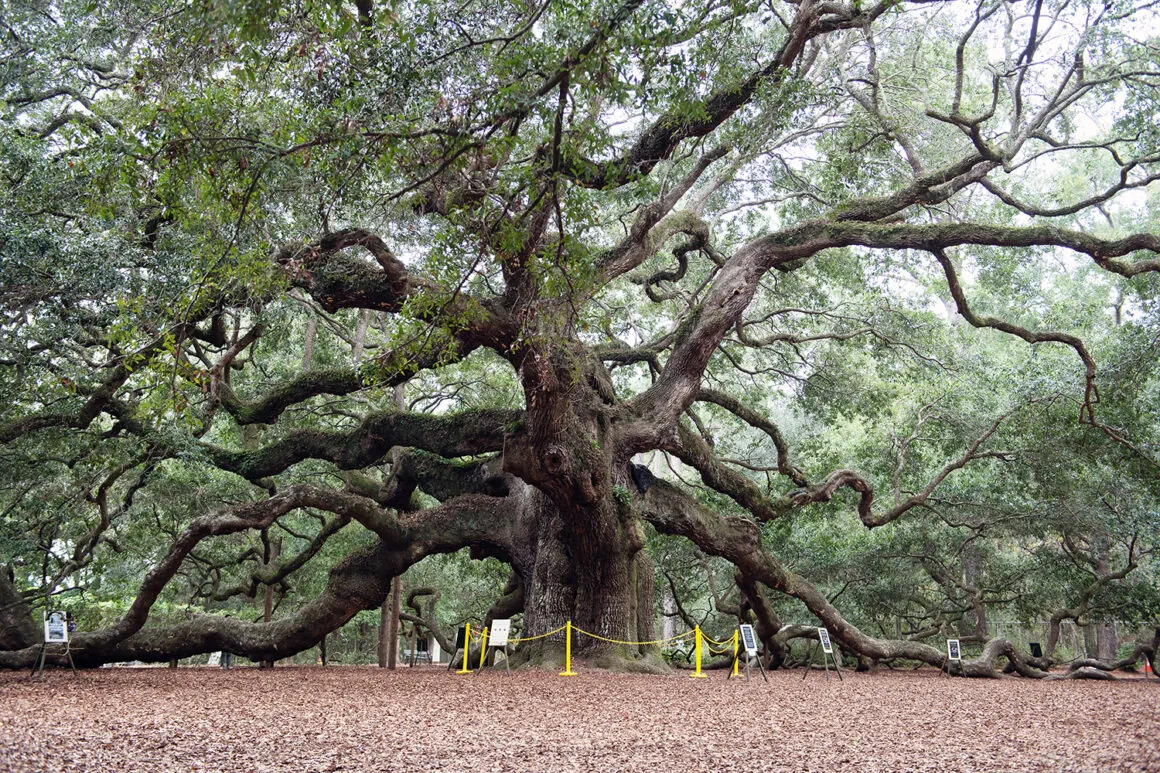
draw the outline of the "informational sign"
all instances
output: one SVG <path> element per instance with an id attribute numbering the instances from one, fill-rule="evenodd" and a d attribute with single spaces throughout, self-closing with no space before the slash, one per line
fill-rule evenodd
<path id="1" fill-rule="evenodd" d="M 952 661 L 962 661 L 960 642 L 958 639 L 948 639 L 947 643 L 948 659 Z"/>
<path id="2" fill-rule="evenodd" d="M 1041 658 L 1043 655 L 1041 644 L 1040 642 L 1029 642 L 1030 651 L 1033 658 Z"/>
<path id="3" fill-rule="evenodd" d="M 827 629 L 823 627 L 818 629 L 819 638 L 822 646 L 823 652 L 830 654 L 833 654 L 833 650 L 831 640 Z"/>
<path id="4" fill-rule="evenodd" d="M 488 645 L 494 647 L 506 647 L 509 639 L 511 622 L 509 618 L 504 620 L 493 620 L 489 632 Z"/>
<path id="5" fill-rule="evenodd" d="M 461 650 L 464 649 L 466 641 L 466 626 L 459 626 L 457 630 L 455 644 L 457 650 Z"/>
<path id="6" fill-rule="evenodd" d="M 756 656 L 758 648 L 754 629 L 752 625 L 743 623 L 740 627 L 740 633 L 744 649 L 747 655 L 751 657 Z"/>
<path id="7" fill-rule="evenodd" d="M 44 622 L 45 643 L 68 643 L 68 638 L 67 615 L 63 612 L 53 612 L 45 617 Z"/>

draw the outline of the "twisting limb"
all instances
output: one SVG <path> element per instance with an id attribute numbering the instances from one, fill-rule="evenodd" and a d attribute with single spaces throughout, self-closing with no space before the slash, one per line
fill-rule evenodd
<path id="1" fill-rule="evenodd" d="M 888 11 L 893 3 L 883 1 L 863 8 L 852 4 L 830 3 L 801 3 L 788 29 L 783 45 L 764 66 L 753 72 L 743 81 L 711 94 L 705 98 L 694 113 L 684 110 L 680 113 L 662 115 L 641 133 L 633 145 L 617 158 L 599 164 L 582 158 L 566 158 L 562 172 L 581 186 L 605 189 L 619 187 L 651 173 L 658 163 L 670 157 L 683 141 L 707 136 L 750 102 L 761 87 L 778 82 L 787 76 L 802 56 L 811 40 L 838 30 L 862 28 Z"/>
<path id="2" fill-rule="evenodd" d="M 1095 381 L 1096 373 L 1096 363 L 1081 339 L 1076 336 L 1056 331 L 1035 332 L 998 318 L 976 314 L 970 306 L 960 283 L 953 263 L 944 250 L 936 249 L 931 252 L 942 267 L 953 299 L 959 312 L 968 323 L 977 328 L 992 328 L 1016 336 L 1033 345 L 1046 342 L 1062 343 L 1073 349 L 1085 365 L 1085 393 L 1080 418 L 1094 420 L 1095 405 L 1099 403 L 1099 392 Z"/>
<path id="3" fill-rule="evenodd" d="M 281 556 L 273 562 L 258 565 L 247 577 L 237 584 L 224 588 L 216 588 L 208 595 L 216 601 L 223 601 L 238 595 L 254 597 L 261 586 L 274 586 L 282 582 L 316 556 L 330 538 L 350 522 L 349 515 L 338 515 L 324 520 L 322 526 L 317 533 L 310 538 L 307 546 L 292 556 Z"/>
<path id="4" fill-rule="evenodd" d="M 323 635 L 347 622 L 356 612 L 378 606 L 387 593 L 391 579 L 428 554 L 452 552 L 466 546 L 507 558 L 516 544 L 513 505 L 508 499 L 469 494 L 435 507 L 399 516 L 358 496 L 307 486 L 295 486 L 262 501 L 197 517 L 177 538 L 168 555 L 147 574 L 131 607 L 117 623 L 95 632 L 78 634 L 73 639 L 79 664 L 92 665 L 121 660 L 167 660 L 222 649 L 260 660 L 283 658 L 316 645 Z M 350 555 L 332 570 L 328 589 L 294 615 L 267 623 L 247 623 L 230 618 L 202 617 L 172 626 L 142 629 L 151 606 L 195 546 L 208 537 L 267 527 L 283 514 L 300 507 L 317 508 L 357 521 L 378 535 L 381 543 Z M 39 653 L 35 646 L 0 654 L 0 667 L 29 667 Z"/>
<path id="5" fill-rule="evenodd" d="M 33 413 L 0 425 L 0 446 L 32 432 L 51 427 L 67 427 L 75 429 L 87 429 L 92 423 L 108 406 L 118 391 L 136 370 L 142 367 L 155 357 L 168 349 L 171 336 L 180 340 L 194 329 L 193 323 L 180 323 L 131 354 L 118 357 L 101 382 L 94 387 L 85 391 L 86 397 L 82 405 L 74 410 L 45 410 Z"/>
<path id="6" fill-rule="evenodd" d="M 454 638 L 443 631 L 437 620 L 435 613 L 435 607 L 441 597 L 441 593 L 437 588 L 424 586 L 411 589 L 407 596 L 405 605 L 414 611 L 414 615 L 404 612 L 400 614 L 400 618 L 417 626 L 421 626 L 431 633 L 438 643 L 442 650 L 454 655 Z M 418 600 L 422 597 L 427 597 L 425 613 Z"/>
<path id="7" fill-rule="evenodd" d="M 679 422 L 676 441 L 666 445 L 664 449 L 698 471 L 705 484 L 729 496 L 752 513 L 760 521 L 772 521 L 790 511 L 795 505 L 792 499 L 785 497 L 772 501 L 747 476 L 728 467 L 714 454 L 710 445 L 697 433 L 691 430 L 684 422 Z"/>
<path id="8" fill-rule="evenodd" d="M 961 456 L 945 465 L 928 483 L 922 490 L 881 513 L 874 513 L 872 507 L 875 495 L 872 484 L 858 473 L 851 470 L 836 470 L 823 483 L 789 495 L 795 506 L 801 506 L 814 502 L 825 502 L 830 500 L 839 488 L 847 486 L 860 494 L 857 512 L 864 525 L 871 528 L 889 523 L 914 508 L 925 503 L 938 486 L 953 472 L 964 467 L 971 461 L 983 458 L 1009 459 L 1012 454 L 1008 451 L 979 451 L 983 443 L 995 433 L 1004 421 L 1012 415 L 1014 409 L 998 417 L 983 433 L 978 436 Z"/>
<path id="9" fill-rule="evenodd" d="M 436 416 L 391 412 L 372 414 L 362 421 L 359 426 L 347 432 L 315 430 L 297 430 L 285 438 L 258 449 L 235 451 L 205 444 L 203 449 L 219 468 L 254 481 L 279 473 L 304 460 L 314 458 L 332 461 L 341 469 L 354 470 L 381 460 L 393 447 L 400 446 L 420 448 L 447 457 L 467 456 L 502 450 L 504 429 L 523 415 L 520 411 L 481 409 L 466 411 L 449 416 Z"/>
<path id="10" fill-rule="evenodd" d="M 739 571 L 774 590 L 798 599 L 818 618 L 844 650 L 874 660 L 908 659 L 939 667 L 944 666 L 945 656 L 941 650 L 916 641 L 879 639 L 868 636 L 847 620 L 819 589 L 784 566 L 762 546 L 759 527 L 754 522 L 739 518 L 719 516 L 709 511 L 679 489 L 659 479 L 638 501 L 643 516 L 661 532 L 685 536 L 708 554 L 721 556 L 732 562 Z M 1008 641 L 995 639 L 991 641 L 980 660 L 964 662 L 964 674 L 970 676 L 994 676 L 994 659 L 1004 657 L 1022 673 L 1029 676 L 1047 676 L 1027 664 L 1025 659 Z"/>
<path id="11" fill-rule="evenodd" d="M 789 478 L 798 486 L 809 485 L 803 472 L 789 463 L 789 451 L 787 443 L 776 425 L 732 396 L 717 390 L 703 388 L 698 392 L 697 400 L 712 403 L 728 411 L 743 421 L 766 434 L 773 443 L 777 452 L 778 471 Z"/>

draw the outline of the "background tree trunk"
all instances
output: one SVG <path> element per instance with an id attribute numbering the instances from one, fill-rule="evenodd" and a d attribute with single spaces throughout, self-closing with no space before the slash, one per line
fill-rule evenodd
<path id="1" fill-rule="evenodd" d="M 38 626 L 32 616 L 31 609 L 15 585 L 11 568 L 6 566 L 0 566 L 0 649 L 14 650 L 35 645 L 40 637 Z"/>
<path id="2" fill-rule="evenodd" d="M 1085 657 L 1090 659 L 1099 658 L 1096 630 L 1096 625 L 1090 622 L 1082 626 Z"/>
<path id="3" fill-rule="evenodd" d="M 275 590 L 274 586 L 266 585 L 263 602 L 263 622 L 268 624 L 272 622 L 275 603 Z M 272 566 L 280 556 L 282 543 L 280 538 L 268 540 L 268 547 L 265 562 L 268 568 Z M 261 662 L 260 668 L 274 668 L 275 660 L 269 659 Z"/>
<path id="4" fill-rule="evenodd" d="M 1117 652 L 1119 644 L 1116 624 L 1113 622 L 1098 623 L 1097 630 L 1097 649 L 1100 660 L 1113 661 L 1117 658 Z"/>
<path id="5" fill-rule="evenodd" d="M 387 648 L 387 669 L 395 670 L 397 664 L 399 625 L 401 610 L 401 595 L 402 591 L 401 576 L 396 576 L 392 581 L 390 620 L 389 620 Z"/>
<path id="6" fill-rule="evenodd" d="M 389 648 L 388 644 L 389 636 L 391 597 L 389 596 L 383 600 L 380 606 L 380 617 L 379 634 L 377 646 L 377 660 L 379 668 L 386 668 L 387 664 Z"/>

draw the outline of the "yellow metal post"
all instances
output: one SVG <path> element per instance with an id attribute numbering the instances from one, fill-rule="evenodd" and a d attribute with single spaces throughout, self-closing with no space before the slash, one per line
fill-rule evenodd
<path id="1" fill-rule="evenodd" d="M 706 675 L 702 673 L 702 639 L 703 635 L 699 626 L 695 626 L 695 654 L 696 668 L 694 673 L 690 675 L 690 678 L 706 678 Z"/>
<path id="2" fill-rule="evenodd" d="M 481 655 L 479 663 L 479 668 L 481 671 L 484 666 L 487 653 L 487 646 L 489 630 L 487 627 L 484 627 L 482 635 L 482 644 Z"/>
<path id="3" fill-rule="evenodd" d="M 732 676 L 738 676 L 739 660 L 738 656 L 739 654 L 739 630 L 735 630 L 733 637 L 733 665 Z"/>
<path id="4" fill-rule="evenodd" d="M 470 623 L 465 623 L 464 650 L 462 668 L 455 673 L 462 674 L 469 673 L 468 662 L 471 638 L 470 633 Z"/>
<path id="5" fill-rule="evenodd" d="M 571 669 L 571 645 L 572 631 L 571 621 L 566 621 L 566 641 L 565 670 L 558 675 L 563 676 L 573 676 L 578 675 Z"/>

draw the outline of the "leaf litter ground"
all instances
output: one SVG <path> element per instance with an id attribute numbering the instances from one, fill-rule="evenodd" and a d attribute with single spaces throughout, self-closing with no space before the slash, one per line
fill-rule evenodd
<path id="1" fill-rule="evenodd" d="M 842 683 L 817 671 L 804 680 L 801 671 L 773 672 L 768 683 L 726 678 L 721 670 L 707 677 L 622 675 L 588 672 L 568 679 L 540 671 L 460 676 L 437 667 L 385 671 L 372 667 L 278 667 L 273 670 L 196 668 L 98 669 L 74 677 L 67 671 L 53 671 L 38 683 L 17 672 L 0 673 L 0 772 L 161 773 L 167 771 L 554 771 L 728 771 L 862 773 L 905 771 L 1108 771 L 1160 772 L 1160 679 L 1107 682 L 949 679 L 933 672 L 848 674 Z"/>

